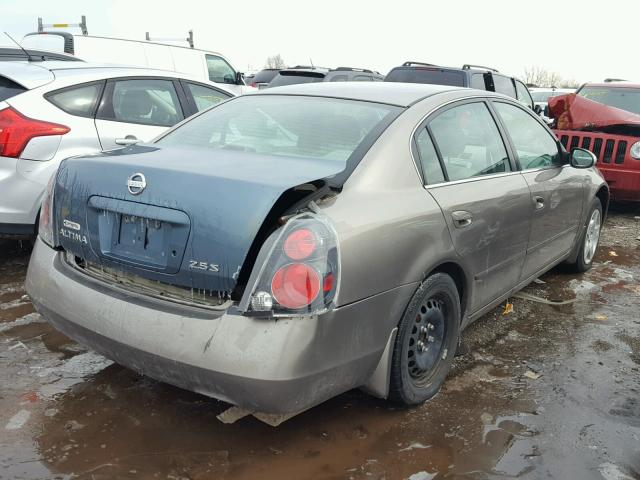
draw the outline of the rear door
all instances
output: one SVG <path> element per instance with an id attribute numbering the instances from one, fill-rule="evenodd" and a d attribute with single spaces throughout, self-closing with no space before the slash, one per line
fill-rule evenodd
<path id="1" fill-rule="evenodd" d="M 564 163 L 559 142 L 540 122 L 530 110 L 507 102 L 493 101 L 492 103 L 502 121 L 513 146 L 524 177 L 531 192 L 531 200 L 527 210 L 532 213 L 531 231 L 527 248 L 527 256 L 523 272 L 523 279 L 529 278 L 564 256 L 571 250 L 578 232 L 583 204 L 583 186 L 588 173 L 574 168 Z"/>
<path id="2" fill-rule="evenodd" d="M 487 104 L 479 99 L 455 104 L 440 111 L 418 130 L 415 140 L 428 190 L 440 206 L 445 217 L 454 246 L 474 284 L 471 301 L 472 312 L 476 312 L 510 290 L 519 280 L 528 242 L 531 214 L 529 189 L 524 179 L 510 159 L 503 137 Z"/>
<path id="3" fill-rule="evenodd" d="M 185 118 L 184 107 L 180 101 L 175 82 L 170 78 L 136 77 L 108 80 L 96 117 L 95 123 L 103 150 L 118 148 L 135 141 L 148 142 L 169 128 Z"/>

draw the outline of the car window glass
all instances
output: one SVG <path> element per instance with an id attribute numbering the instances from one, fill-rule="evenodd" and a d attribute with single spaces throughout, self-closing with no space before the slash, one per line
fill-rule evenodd
<path id="1" fill-rule="evenodd" d="M 465 87 L 465 75 L 462 71 L 456 70 L 447 70 L 434 67 L 397 67 L 389 72 L 384 81 L 389 82 L 418 83 L 444 85 Z"/>
<path id="2" fill-rule="evenodd" d="M 521 81 L 515 80 L 516 89 L 517 93 L 517 100 L 522 104 L 528 107 L 531 107 L 533 103 L 533 100 L 530 93 L 525 85 Z"/>
<path id="3" fill-rule="evenodd" d="M 111 118 L 107 114 L 107 119 L 130 123 L 134 123 L 161 126 L 170 126 L 174 125 L 184 118 L 182 114 L 176 91 L 172 81 L 168 80 L 146 79 L 141 79 L 116 81 L 113 88 L 112 101 L 113 108 Z"/>
<path id="4" fill-rule="evenodd" d="M 23 92 L 27 90 L 26 89 L 9 79 L 5 77 L 0 76 L 0 101 L 3 101 Z"/>
<path id="5" fill-rule="evenodd" d="M 265 155 L 332 162 L 345 163 L 356 152 L 361 144 L 371 144 L 379 134 L 379 130 L 398 113 L 399 108 L 380 104 L 319 97 L 264 95 L 247 95 L 229 101 L 196 117 L 159 140 L 160 144 Z"/>
<path id="6" fill-rule="evenodd" d="M 507 95 L 513 98 L 516 98 L 516 92 L 511 78 L 502 76 L 502 75 L 493 74 L 493 79 L 495 91 L 502 94 Z"/>
<path id="7" fill-rule="evenodd" d="M 357 81 L 371 81 L 373 80 L 371 76 L 365 75 L 358 75 L 352 80 Z"/>
<path id="8" fill-rule="evenodd" d="M 506 172 L 511 170 L 505 147 L 497 127 L 485 103 L 469 103 L 448 109 L 430 122 L 430 127 L 437 145 L 440 151 L 444 165 L 450 180 L 460 180 L 478 176 Z"/>
<path id="9" fill-rule="evenodd" d="M 434 145 L 426 128 L 423 128 L 416 139 L 417 147 L 420 160 L 425 178 L 425 183 L 430 184 L 440 183 L 445 181 L 445 179 Z"/>
<path id="10" fill-rule="evenodd" d="M 484 78 L 484 74 L 476 73 L 472 75 L 470 82 L 470 88 L 478 89 L 482 90 L 486 90 L 486 87 Z"/>
<path id="11" fill-rule="evenodd" d="M 236 83 L 235 72 L 231 66 L 222 58 L 214 55 L 207 54 L 206 58 L 208 73 L 210 81 L 221 83 L 234 84 Z"/>
<path id="12" fill-rule="evenodd" d="M 56 106 L 69 114 L 86 117 L 92 117 L 94 110 L 102 84 L 90 84 L 50 94 L 46 96 L 47 100 Z"/>
<path id="13" fill-rule="evenodd" d="M 186 83 L 187 87 L 195 102 L 197 110 L 201 111 L 228 99 L 232 95 L 225 94 L 215 89 L 196 84 Z"/>
<path id="14" fill-rule="evenodd" d="M 339 82 L 344 81 L 344 82 L 348 81 L 348 76 L 344 74 L 340 74 L 338 75 L 334 75 L 329 77 L 329 81 L 332 82 Z"/>
<path id="15" fill-rule="evenodd" d="M 506 103 L 494 102 L 495 107 L 503 121 L 515 148 L 518 158 L 523 169 L 538 168 L 556 165 L 561 165 L 562 161 L 556 141 L 537 120 L 528 113 L 520 108 Z"/>

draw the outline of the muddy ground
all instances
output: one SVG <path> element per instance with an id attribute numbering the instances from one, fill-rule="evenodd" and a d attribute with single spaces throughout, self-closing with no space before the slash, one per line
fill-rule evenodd
<path id="1" fill-rule="evenodd" d="M 538 478 L 627 480 L 640 478 L 640 218 L 640 209 L 617 209 L 609 217 L 594 269 L 579 277 L 556 268 L 524 291 L 549 300 L 576 300 L 571 304 L 559 306 L 514 298 L 512 313 L 504 315 L 502 306 L 475 323 L 463 335 L 470 352 L 457 359 L 455 368 L 438 397 L 419 408 L 398 409 L 353 390 L 274 428 L 249 417 L 227 426 L 215 418 L 228 405 L 142 377 L 83 348 L 44 323 L 25 296 L 23 285 L 30 249 L 15 242 L 0 242 L 0 478 L 286 479 L 457 479 Z"/>

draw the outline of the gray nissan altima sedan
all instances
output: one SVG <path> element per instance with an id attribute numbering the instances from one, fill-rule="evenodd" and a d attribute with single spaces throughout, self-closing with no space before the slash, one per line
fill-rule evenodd
<path id="1" fill-rule="evenodd" d="M 594 154 L 576 147 L 568 154 L 536 114 L 509 98 L 488 92 L 442 86 L 375 82 L 306 84 L 266 90 L 258 94 L 235 98 L 182 122 L 151 144 L 65 160 L 50 183 L 42 209 L 39 237 L 28 269 L 27 290 L 39 312 L 62 332 L 121 364 L 156 379 L 226 401 L 256 413 L 297 413 L 355 387 L 405 405 L 419 404 L 437 394 L 451 366 L 462 329 L 552 267 L 564 261 L 580 272 L 591 268 L 609 198 L 608 186 L 594 167 Z"/>

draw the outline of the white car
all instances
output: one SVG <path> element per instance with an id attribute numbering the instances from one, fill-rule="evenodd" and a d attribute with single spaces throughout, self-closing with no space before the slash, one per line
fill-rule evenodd
<path id="1" fill-rule="evenodd" d="M 69 54 L 88 62 L 98 62 L 124 64 L 140 67 L 167 70 L 183 73 L 204 80 L 222 84 L 236 95 L 241 95 L 256 89 L 246 86 L 241 72 L 238 72 L 224 56 L 216 52 L 175 45 L 169 45 L 155 42 L 86 35 L 55 31 L 45 31 L 27 34 L 22 41 L 22 47 L 33 48 Z"/>
<path id="2" fill-rule="evenodd" d="M 62 159 L 72 156 L 113 149 L 139 142 L 148 142 L 172 126 L 193 114 L 234 96 L 233 92 L 217 84 L 166 71 L 65 61 L 24 62 L 0 61 L 0 193 L 0 236 L 29 236 L 34 234 L 43 194 L 48 180 Z"/>

